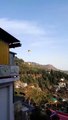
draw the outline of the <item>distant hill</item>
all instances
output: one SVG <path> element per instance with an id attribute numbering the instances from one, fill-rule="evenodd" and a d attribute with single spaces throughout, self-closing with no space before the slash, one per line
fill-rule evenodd
<path id="1" fill-rule="evenodd" d="M 60 69 L 58 69 L 52 65 L 51 64 L 43 65 L 33 62 L 26 62 L 29 64 L 33 67 L 41 68 L 49 71 L 49 70 L 53 70 L 58 71 Z"/>
<path id="2" fill-rule="evenodd" d="M 57 68 L 50 64 L 45 65 L 43 66 L 48 70 L 59 70 Z"/>
<path id="3" fill-rule="evenodd" d="M 68 74 L 68 71 L 62 71 L 67 74 Z"/>
<path id="4" fill-rule="evenodd" d="M 26 68 L 26 70 L 35 68 L 36 69 L 42 69 L 48 71 L 54 70 L 55 71 L 60 71 L 65 73 L 68 74 L 68 71 L 66 70 L 61 70 L 50 64 L 44 65 L 38 63 L 32 62 L 26 62 L 22 59 L 16 58 L 15 60 L 16 64 L 18 64 L 24 71 Z M 25 69 L 23 69 L 23 68 L 24 68 Z"/>

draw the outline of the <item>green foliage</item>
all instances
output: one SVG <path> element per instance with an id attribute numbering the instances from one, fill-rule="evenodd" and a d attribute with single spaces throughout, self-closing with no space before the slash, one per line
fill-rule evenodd
<path id="1" fill-rule="evenodd" d="M 36 83 L 43 89 L 45 89 L 47 87 L 48 88 L 52 85 L 57 85 L 59 80 L 62 78 L 66 78 L 64 79 L 68 80 L 68 75 L 65 73 L 61 71 L 57 71 L 51 70 L 52 71 L 47 71 L 39 67 L 34 66 L 33 64 L 33 67 L 31 63 L 30 66 L 28 63 L 24 62 L 24 60 L 16 58 L 15 59 L 16 64 L 20 67 L 20 80 L 24 82 L 27 82 L 28 84 L 31 83 Z"/>
<path id="2" fill-rule="evenodd" d="M 46 95 L 43 91 L 39 91 L 36 87 L 36 89 L 32 89 L 30 93 L 29 91 L 29 94 L 28 94 L 31 99 L 36 103 L 39 104 L 43 101 L 45 102 L 46 100 Z"/>
<path id="3" fill-rule="evenodd" d="M 26 92 L 28 92 L 28 96 L 27 95 L 25 96 L 30 97 L 34 102 L 38 104 L 45 103 L 46 101 L 50 102 L 51 100 L 52 95 L 51 93 L 51 89 L 49 88 L 51 88 L 55 85 L 57 85 L 60 79 L 63 78 L 66 80 L 68 80 L 68 74 L 64 73 L 65 72 L 52 70 L 50 71 L 49 69 L 49 71 L 42 68 L 38 66 L 38 68 L 35 64 L 35 66 L 31 64 L 29 65 L 28 63 L 24 62 L 24 60 L 16 58 L 15 57 L 15 61 L 18 66 L 19 66 L 20 70 L 20 81 L 23 82 L 28 83 L 28 84 L 32 83 L 32 85 L 34 85 L 36 89 L 32 89 L 28 88 L 30 89 Z M 24 92 L 24 89 L 20 88 L 19 89 L 15 89 L 15 92 L 16 90 L 18 97 L 20 94 L 20 92 Z M 40 86 L 41 89 L 40 90 L 38 89 Z M 37 87 L 38 85 L 39 87 Z"/>

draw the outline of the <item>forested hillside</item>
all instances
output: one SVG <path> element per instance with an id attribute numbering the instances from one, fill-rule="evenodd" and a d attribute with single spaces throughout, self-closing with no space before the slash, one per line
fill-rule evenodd
<path id="1" fill-rule="evenodd" d="M 43 66 L 36 63 L 25 62 L 25 61 L 21 59 L 15 58 L 15 63 L 19 66 L 20 70 L 20 79 L 19 83 L 17 81 L 18 85 L 20 83 L 20 87 L 14 90 L 18 93 L 19 96 L 19 93 L 24 92 L 27 99 L 28 98 L 29 98 L 36 102 L 38 104 L 40 104 L 42 100 L 43 101 L 49 101 L 50 103 L 52 95 L 55 94 L 56 89 L 55 87 L 56 85 L 58 89 L 59 87 L 58 88 L 60 80 L 62 77 L 65 81 L 65 83 L 68 83 L 68 74 L 65 73 L 57 69 L 51 65 L 46 65 Z M 59 89 L 61 90 L 57 92 L 57 96 L 58 95 L 64 98 L 65 96 L 67 99 L 68 93 L 66 93 L 66 88 L 63 89 Z M 23 83 L 27 83 L 27 87 L 23 88 Z M 46 67 L 48 66 L 48 68 Z"/>
<path id="2" fill-rule="evenodd" d="M 15 61 L 18 66 L 19 64 L 20 70 L 20 80 L 24 82 L 27 82 L 28 84 L 31 83 L 36 83 L 43 89 L 46 87 L 50 88 L 50 86 L 57 85 L 60 79 L 63 78 L 66 80 L 68 80 L 68 75 L 66 73 L 59 71 L 61 70 L 53 69 L 46 69 L 46 68 L 44 65 L 43 67 L 40 65 L 38 64 L 37 66 L 35 63 L 35 66 L 33 62 L 33 64 L 28 62 L 26 63 L 24 60 L 16 58 Z M 51 67 L 54 68 L 56 67 Z"/>

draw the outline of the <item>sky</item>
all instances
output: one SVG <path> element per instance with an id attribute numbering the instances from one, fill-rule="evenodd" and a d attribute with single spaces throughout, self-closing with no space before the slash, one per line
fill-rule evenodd
<path id="1" fill-rule="evenodd" d="M 19 39 L 22 45 L 21 47 L 13 49 L 11 49 L 12 51 L 17 52 L 17 56 L 25 61 L 35 62 L 41 64 L 51 64 L 55 66 L 56 68 L 64 70 L 68 70 L 68 0 L 0 0 L 0 27 L 2 28 L 14 36 L 18 39 Z M 31 50 L 29 53 L 28 50 Z"/>

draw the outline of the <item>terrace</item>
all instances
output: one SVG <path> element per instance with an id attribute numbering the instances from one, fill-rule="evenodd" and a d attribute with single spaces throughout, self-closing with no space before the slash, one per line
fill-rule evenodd
<path id="1" fill-rule="evenodd" d="M 12 65 L 0 65 L 0 79 L 4 78 L 8 78 L 15 77 L 19 76 L 19 67 L 15 65 L 14 66 Z"/>

